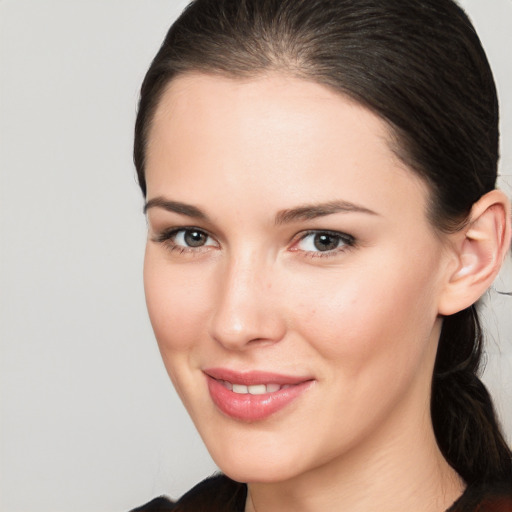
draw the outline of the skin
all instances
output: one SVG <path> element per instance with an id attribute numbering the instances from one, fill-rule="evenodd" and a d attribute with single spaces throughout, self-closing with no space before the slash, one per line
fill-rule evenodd
<path id="1" fill-rule="evenodd" d="M 453 241 L 439 234 L 426 218 L 428 187 L 392 153 L 388 125 L 364 107 L 318 84 L 275 74 L 245 81 L 191 73 L 174 79 L 159 104 L 149 137 L 147 169 L 149 231 L 144 272 L 148 310 L 166 368 L 178 392 L 217 465 L 230 477 L 250 484 L 246 511 L 320 510 L 441 512 L 450 506 L 463 490 L 462 483 L 440 454 L 434 439 L 429 410 L 430 384 L 441 324 L 438 305 L 446 303 L 446 286 L 459 264 Z M 314 384 L 293 403 L 263 421 L 243 422 L 222 414 L 210 398 L 203 369 L 218 366 L 239 371 L 260 370 L 313 378 Z M 342 200 L 372 212 L 348 210 L 307 218 L 283 219 L 282 210 Z M 337 249 L 320 252 L 314 245 L 311 230 L 338 232 L 353 237 L 353 245 L 335 237 Z M 204 245 L 188 247 L 182 232 L 169 237 L 169 230 L 193 227 L 205 232 Z M 206 215 L 202 219 L 188 210 L 172 212 L 154 203 L 156 198 L 193 205 Z"/>

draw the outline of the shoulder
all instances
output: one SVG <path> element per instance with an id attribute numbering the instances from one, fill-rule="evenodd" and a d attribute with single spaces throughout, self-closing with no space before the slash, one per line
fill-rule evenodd
<path id="1" fill-rule="evenodd" d="M 130 512 L 164 512 L 173 511 L 175 508 L 175 503 L 171 501 L 167 498 L 162 496 L 154 499 L 144 505 L 131 510 Z"/>
<path id="2" fill-rule="evenodd" d="M 461 497 L 447 512 L 512 512 L 512 482 L 505 482 L 497 484 L 486 484 L 475 486 L 470 486 Z"/>
<path id="3" fill-rule="evenodd" d="M 236 482 L 221 474 L 216 474 L 199 483 L 189 491 L 180 499 L 176 502 L 173 502 L 164 497 L 157 498 L 143 506 L 132 510 L 131 512 L 195 512 L 199 511 L 206 512 L 242 512 L 245 507 L 245 501 L 247 492 L 245 484 Z"/>

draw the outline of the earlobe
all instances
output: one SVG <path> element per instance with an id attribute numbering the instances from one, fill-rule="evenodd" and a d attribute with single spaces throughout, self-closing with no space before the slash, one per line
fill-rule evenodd
<path id="1" fill-rule="evenodd" d="M 493 190 L 485 195 L 473 205 L 468 222 L 457 242 L 455 248 L 458 266 L 447 278 L 446 285 L 440 298 L 438 311 L 442 315 L 451 315 L 472 305 L 481 297 L 490 286 L 498 273 L 510 244 L 511 232 L 511 220 L 510 203 L 504 193 L 498 190 Z"/>

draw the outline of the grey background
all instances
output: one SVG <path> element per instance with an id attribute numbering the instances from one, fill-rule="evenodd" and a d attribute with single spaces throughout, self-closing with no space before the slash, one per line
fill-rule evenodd
<path id="1" fill-rule="evenodd" d="M 0 0 L 0 489 L 0 512 L 125 511 L 162 493 L 176 497 L 215 469 L 165 374 L 145 311 L 141 272 L 145 233 L 141 198 L 135 182 L 131 156 L 132 135 L 138 89 L 146 69 L 172 20 L 188 2 L 164 0 Z M 512 191 L 512 2 L 508 0 L 466 0 L 463 4 L 475 22 L 495 70 L 502 104 L 502 185 Z M 485 378 L 495 395 L 508 435 L 512 440 L 512 300 L 492 291 L 484 307 L 492 335 L 488 346 L 489 360 Z M 512 274 L 509 264 L 495 288 L 512 290 Z"/>

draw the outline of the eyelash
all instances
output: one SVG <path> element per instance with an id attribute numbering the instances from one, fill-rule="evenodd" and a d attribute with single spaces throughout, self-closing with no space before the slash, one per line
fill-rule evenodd
<path id="1" fill-rule="evenodd" d="M 321 258 L 332 257 L 351 249 L 356 245 L 356 239 L 351 235 L 341 232 L 326 230 L 310 230 L 305 232 L 300 233 L 293 238 L 292 248 L 288 249 L 295 252 L 302 252 L 304 257 L 317 258 Z M 206 230 L 191 226 L 189 227 L 184 227 L 168 229 L 162 232 L 152 239 L 156 242 L 163 244 L 168 248 L 170 252 L 178 251 L 180 254 L 187 253 L 191 255 L 196 255 L 208 250 L 213 245 L 203 245 L 194 247 L 175 244 L 175 237 L 182 232 L 185 237 L 186 232 L 195 232 L 200 233 L 209 238 L 214 239 Z M 314 251 L 302 250 L 296 247 L 301 242 L 311 236 L 326 235 L 338 240 L 338 246 L 332 249 L 324 251 Z"/>
<path id="2" fill-rule="evenodd" d="M 165 230 L 156 236 L 153 240 L 166 246 L 170 252 L 178 251 L 180 254 L 187 253 L 194 255 L 204 252 L 207 248 L 212 247 L 211 245 L 194 247 L 179 245 L 175 243 L 175 237 L 181 232 L 185 235 L 186 232 L 195 232 L 203 234 L 208 238 L 213 238 L 206 230 L 191 226 L 190 227 L 170 228 L 172 229 Z"/>
<path id="3" fill-rule="evenodd" d="M 299 252 L 302 250 L 294 247 L 311 236 L 326 235 L 338 240 L 338 246 L 332 249 L 324 251 L 302 251 L 304 256 L 312 258 L 323 258 L 336 256 L 343 252 L 350 250 L 356 245 L 356 239 L 351 235 L 342 232 L 326 230 L 311 230 L 298 234 L 297 240 L 292 246 L 290 250 Z"/>

